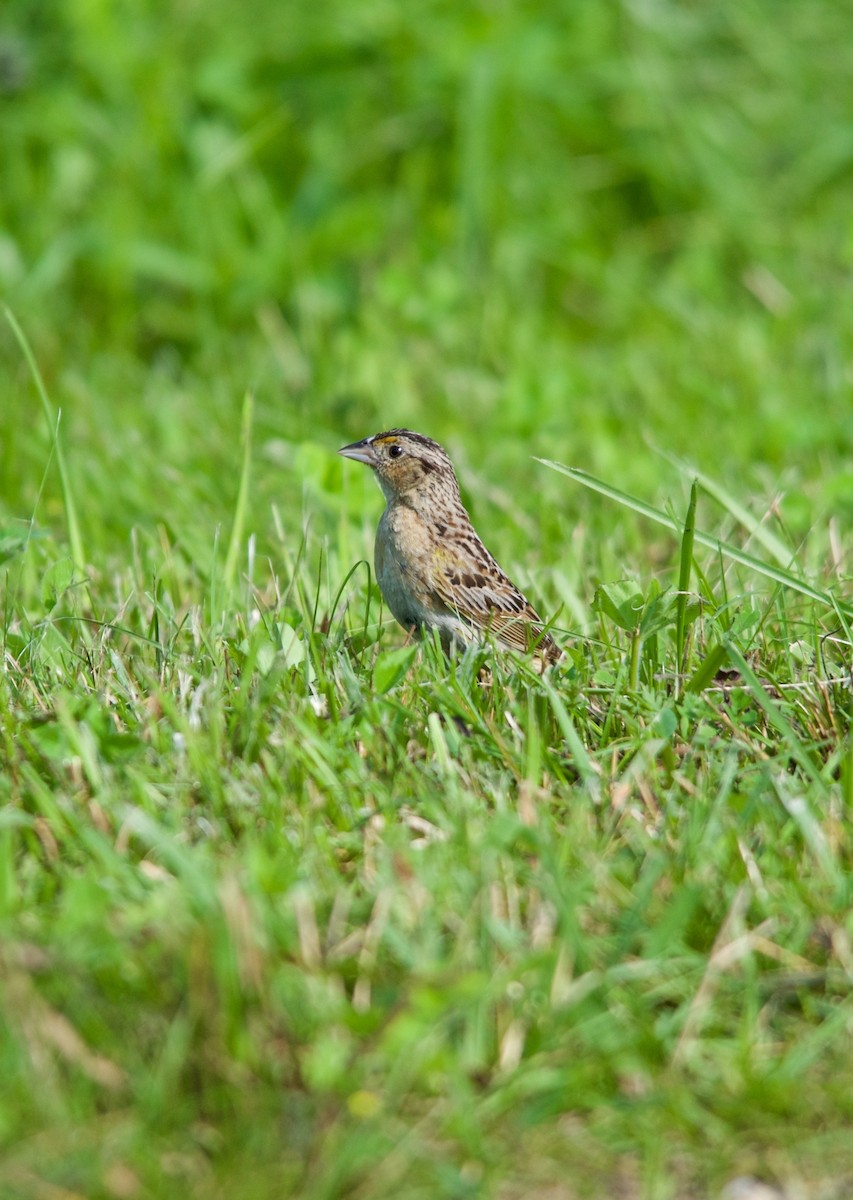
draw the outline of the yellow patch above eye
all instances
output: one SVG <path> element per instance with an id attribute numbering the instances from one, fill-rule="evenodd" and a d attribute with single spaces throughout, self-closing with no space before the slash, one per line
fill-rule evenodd
<path id="1" fill-rule="evenodd" d="M 375 439 L 373 443 L 375 445 L 392 445 L 397 443 L 397 439 L 394 437 L 385 437 L 383 438 Z"/>

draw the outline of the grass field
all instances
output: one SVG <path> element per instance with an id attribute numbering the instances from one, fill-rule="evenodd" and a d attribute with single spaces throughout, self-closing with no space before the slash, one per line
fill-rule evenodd
<path id="1" fill-rule="evenodd" d="M 847 1200 L 853 1193 L 853 758 L 851 685 L 853 520 L 853 10 L 839 0 L 424 5 L 136 0 L 7 0 L 0 13 L 0 611 L 2 615 L 0 830 L 0 1197 L 21 1200 L 225 1198 L 739 1200 L 733 1180 L 760 1178 L 789 1200 Z M 568 657 L 546 677 L 488 647 L 448 664 L 434 646 L 411 647 L 383 609 L 368 565 L 382 500 L 367 471 L 334 455 L 341 444 L 399 423 L 439 438 L 457 462 L 464 498 L 488 546 L 549 619 Z"/>

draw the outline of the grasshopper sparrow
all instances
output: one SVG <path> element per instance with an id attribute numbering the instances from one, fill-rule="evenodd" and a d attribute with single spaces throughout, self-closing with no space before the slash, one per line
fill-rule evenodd
<path id="1" fill-rule="evenodd" d="M 443 448 L 431 439 L 406 429 L 391 429 L 343 447 L 339 454 L 372 467 L 386 500 L 375 541 L 375 573 L 384 598 L 396 620 L 407 630 L 423 631 L 438 628 L 445 651 L 455 643 L 475 642 L 490 634 L 514 650 L 534 650 L 542 667 L 560 656 L 558 648 L 542 626 L 542 620 L 523 594 L 516 588 L 480 540 L 463 505 L 452 463 Z"/>

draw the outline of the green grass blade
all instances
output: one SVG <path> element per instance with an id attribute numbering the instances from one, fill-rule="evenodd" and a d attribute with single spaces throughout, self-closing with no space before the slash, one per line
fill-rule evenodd
<path id="1" fill-rule="evenodd" d="M 783 714 L 781 706 L 773 700 L 740 651 L 731 641 L 726 641 L 726 652 L 730 662 L 737 669 L 747 688 L 770 723 L 782 737 L 792 758 L 796 761 L 808 778 L 824 792 L 826 785 L 813 756 L 803 744 L 801 739 L 789 721 Z"/>
<path id="2" fill-rule="evenodd" d="M 241 429 L 242 459 L 240 479 L 234 517 L 224 569 L 223 582 L 226 597 L 231 594 L 237 576 L 238 564 L 245 530 L 250 488 L 253 411 L 253 395 L 248 391 L 244 398 Z"/>
<path id="3" fill-rule="evenodd" d="M 684 668 L 685 650 L 685 620 L 693 554 L 695 531 L 695 520 L 697 500 L 697 483 L 695 479 L 691 487 L 690 498 L 682 537 L 677 601 L 676 606 L 676 646 L 677 662 L 676 669 L 679 677 Z"/>
<path id="4" fill-rule="evenodd" d="M 38 366 L 26 335 L 9 307 L 3 305 L 4 314 L 27 363 L 40 398 L 46 422 L 52 437 L 52 447 L 56 455 L 65 512 L 71 556 L 75 569 L 85 576 L 87 572 L 87 563 L 78 516 L 68 470 L 59 434 L 61 409 L 55 414 Z"/>
<path id="5" fill-rule="evenodd" d="M 686 692 L 698 694 L 706 688 L 714 678 L 727 656 L 726 648 L 719 643 L 710 648 L 702 662 L 688 681 L 685 688 Z"/>
<path id="6" fill-rule="evenodd" d="M 758 542 L 763 546 L 779 565 L 788 566 L 794 559 L 794 553 L 761 522 L 716 481 L 677 456 L 663 450 L 656 451 L 683 474 L 696 480 L 704 491 L 721 505 Z"/>
<path id="7" fill-rule="evenodd" d="M 789 572 L 767 563 L 740 549 L 697 529 L 694 533 L 695 541 L 752 570 L 833 610 L 853 614 L 853 609 L 843 604 L 830 594 L 813 587 Z M 677 533 L 681 531 L 678 521 L 662 511 L 600 480 L 581 469 L 569 467 L 551 460 L 536 457 L 536 461 L 598 493 Z"/>
<path id="8" fill-rule="evenodd" d="M 600 791 L 600 772 L 585 747 L 567 709 L 559 695 L 548 679 L 543 677 L 542 686 L 548 698 L 550 706 L 571 753 L 577 770 L 594 797 L 598 798 Z"/>

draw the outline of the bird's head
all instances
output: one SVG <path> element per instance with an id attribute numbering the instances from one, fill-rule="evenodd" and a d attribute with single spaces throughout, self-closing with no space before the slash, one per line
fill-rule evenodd
<path id="1" fill-rule="evenodd" d="M 441 446 L 433 440 L 412 431 L 403 429 L 391 429 L 343 447 L 338 453 L 343 456 L 370 466 L 373 470 L 388 502 L 406 495 L 432 492 L 438 489 L 450 489 L 454 497 L 458 498 L 458 486 L 451 461 Z"/>

